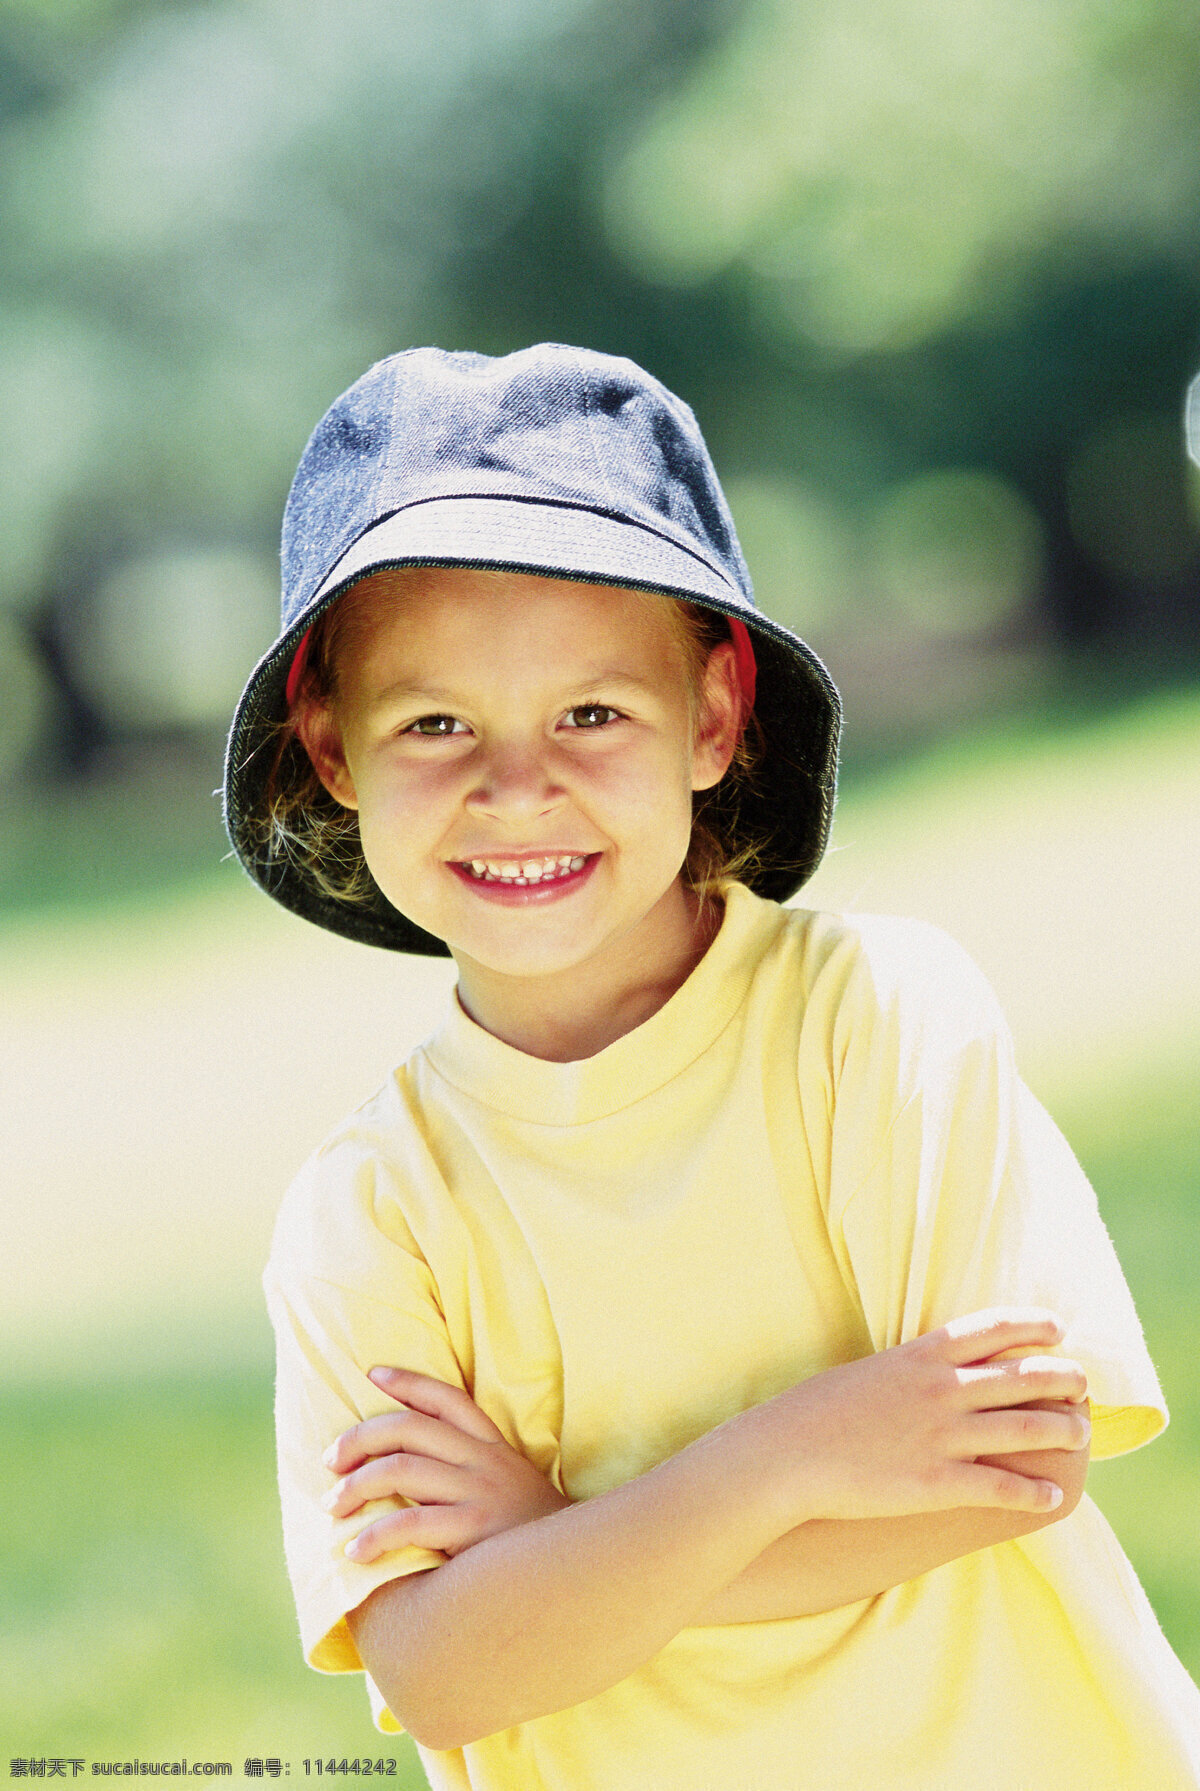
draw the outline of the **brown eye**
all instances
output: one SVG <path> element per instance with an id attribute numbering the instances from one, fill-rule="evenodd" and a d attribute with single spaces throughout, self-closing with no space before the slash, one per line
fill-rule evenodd
<path id="1" fill-rule="evenodd" d="M 577 706 L 568 712 L 568 721 L 570 726 L 583 729 L 594 729 L 608 725 L 611 721 L 619 719 L 618 713 L 609 706 L 589 703 Z"/>
<path id="2" fill-rule="evenodd" d="M 425 737 L 441 737 L 450 735 L 457 731 L 466 731 L 460 723 L 453 716 L 437 714 L 424 716 L 413 722 L 403 731 Z"/>

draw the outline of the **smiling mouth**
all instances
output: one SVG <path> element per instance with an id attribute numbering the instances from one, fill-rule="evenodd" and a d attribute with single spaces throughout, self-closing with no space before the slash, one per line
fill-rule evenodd
<path id="1" fill-rule="evenodd" d="M 505 858 L 489 859 L 476 858 L 466 861 L 457 861 L 457 867 L 468 877 L 478 882 L 499 883 L 514 887 L 527 887 L 559 881 L 578 873 L 591 855 L 563 855 L 516 859 Z"/>

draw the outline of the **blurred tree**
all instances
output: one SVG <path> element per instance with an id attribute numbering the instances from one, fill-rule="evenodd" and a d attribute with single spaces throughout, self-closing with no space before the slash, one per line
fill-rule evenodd
<path id="1" fill-rule="evenodd" d="M 691 284 L 738 266 L 768 330 L 841 356 L 924 343 L 960 325 L 986 326 L 1027 308 L 1047 267 L 1134 266 L 1167 252 L 1195 261 L 1194 216 L 1200 185 L 1200 150 L 1193 129 L 1200 62 L 1200 14 L 1185 0 L 991 0 L 751 0 L 734 29 L 702 67 L 657 109 L 625 151 L 607 187 L 610 225 L 625 254 L 655 277 Z"/>
<path id="2" fill-rule="evenodd" d="M 134 725 L 128 681 L 107 695 L 96 654 L 68 680 L 71 660 L 121 626 L 112 593 L 130 588 L 121 565 L 161 565 L 228 547 L 271 555 L 283 496 L 304 437 L 326 405 L 371 359 L 418 339 L 513 346 L 456 300 L 460 267 L 483 265 L 555 177 L 563 140 L 663 91 L 717 15 L 704 4 L 666 13 L 647 0 L 448 0 L 434 8 L 418 0 L 320 0 L 166 5 L 124 0 L 9 0 L 0 15 L 4 94 L 0 394 L 0 527 L 13 548 L 0 562 L 0 605 L 56 620 L 45 669 L 59 686 L 64 721 L 78 714 L 76 685 L 86 685 L 111 724 Z M 228 653 L 228 701 L 245 671 L 244 640 Z M 164 725 L 163 703 L 149 700 L 144 721 Z M 152 680 L 154 640 L 139 643 Z M 260 642 L 271 635 L 267 611 L 257 619 Z"/>
<path id="3" fill-rule="evenodd" d="M 1195 659 L 1198 563 L 1179 421 L 1184 390 L 1200 352 L 1200 140 L 1193 126 L 1200 78 L 1200 12 L 1187 0 L 936 0 L 750 0 L 727 36 L 644 120 L 613 161 L 603 195 L 610 236 L 626 264 L 663 288 L 720 299 L 747 327 L 822 424 L 793 448 L 852 493 L 894 482 L 919 467 L 1000 474 L 1040 512 L 1046 539 L 1045 609 L 1064 640 L 1135 640 Z M 754 405 L 760 444 L 771 454 L 770 408 Z"/>
<path id="4" fill-rule="evenodd" d="M 1036 606 L 1063 640 L 1195 639 L 1196 541 L 1172 434 L 1198 345 L 1200 148 L 1191 120 L 1200 62 L 1200 13 L 1179 0 L 754 0 L 287 0 L 2 0 L 0 7 L 0 606 L 38 625 L 0 634 L 7 675 L 29 677 L 29 640 L 40 639 L 76 767 L 113 733 L 177 726 L 211 730 L 245 670 L 245 616 L 265 644 L 277 514 L 300 446 L 323 406 L 373 358 L 418 339 L 502 351 L 539 337 L 582 340 L 641 359 L 694 402 L 731 484 L 768 600 L 794 621 L 890 613 L 894 628 L 994 629 Z M 175 657 L 143 632 L 137 679 L 110 678 L 114 647 L 156 588 L 188 639 Z M 974 518 L 982 533 L 943 584 L 935 546 Z M 878 544 L 902 539 L 924 567 L 919 600 Z M 205 656 L 228 663 L 200 689 L 194 669 Z"/>

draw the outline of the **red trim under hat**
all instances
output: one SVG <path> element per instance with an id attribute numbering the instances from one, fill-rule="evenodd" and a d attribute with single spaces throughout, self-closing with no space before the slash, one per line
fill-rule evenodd
<path id="1" fill-rule="evenodd" d="M 290 708 L 295 699 L 306 661 L 312 631 L 310 627 L 302 637 L 295 652 L 288 673 L 285 690 L 287 704 Z"/>
<path id="2" fill-rule="evenodd" d="M 749 632 L 744 622 L 737 618 L 728 617 L 728 623 L 735 651 L 737 673 L 744 704 L 744 719 L 748 717 L 754 706 L 756 688 L 757 664 Z"/>

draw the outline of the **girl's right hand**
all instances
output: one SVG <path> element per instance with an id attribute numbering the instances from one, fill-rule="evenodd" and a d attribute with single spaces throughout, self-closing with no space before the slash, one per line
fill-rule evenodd
<path id="1" fill-rule="evenodd" d="M 846 1519 L 895 1516 L 973 1506 L 1046 1513 L 1061 1503 L 1062 1491 L 1050 1480 L 1022 1475 L 978 1458 L 1025 1452 L 1082 1449 L 1091 1437 L 1085 1409 L 1086 1376 L 1075 1361 L 1037 1353 L 1060 1343 L 1064 1331 L 1055 1317 L 1044 1310 L 1007 1308 L 971 1314 L 912 1341 L 815 1375 L 742 1416 L 744 1421 L 768 1427 L 765 1458 L 774 1463 L 785 1529 L 813 1518 Z M 1042 1402 L 1068 1402 L 1065 1409 L 1039 1409 Z"/>
<path id="2" fill-rule="evenodd" d="M 397 1410 L 360 1421 L 331 1445 L 322 1459 L 339 1478 L 323 1505 L 336 1518 L 348 1518 L 370 1501 L 399 1496 L 412 1502 L 374 1520 L 347 1545 L 345 1553 L 355 1562 L 367 1564 L 389 1550 L 414 1544 L 455 1556 L 489 1536 L 559 1510 L 572 1503 L 527 1458 L 509 1444 L 495 1424 L 462 1388 L 408 1370 L 381 1366 L 370 1369 L 369 1378 L 396 1403 Z"/>

